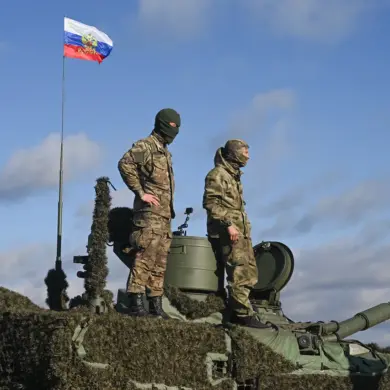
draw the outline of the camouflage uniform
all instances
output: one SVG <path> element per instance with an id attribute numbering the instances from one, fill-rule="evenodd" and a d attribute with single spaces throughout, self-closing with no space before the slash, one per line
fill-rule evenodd
<path id="1" fill-rule="evenodd" d="M 172 164 L 172 157 L 166 146 L 171 142 L 177 133 L 180 125 L 180 116 L 174 110 L 166 109 L 159 112 L 156 117 L 155 128 L 151 135 L 134 143 L 131 149 L 127 151 L 119 162 L 118 168 L 122 178 L 128 187 L 135 195 L 133 209 L 133 223 L 132 232 L 129 240 L 133 250 L 133 263 L 127 284 L 127 290 L 130 296 L 132 304 L 131 309 L 134 314 L 143 316 L 147 314 L 142 302 L 143 294 L 148 293 L 152 314 L 166 316 L 162 309 L 161 304 L 168 251 L 172 240 L 171 219 L 175 217 L 173 204 L 175 185 Z M 144 202 L 142 198 L 146 193 L 158 197 L 159 206 Z M 169 121 L 177 124 L 176 128 L 169 127 Z"/>
<path id="2" fill-rule="evenodd" d="M 249 299 L 250 290 L 258 281 L 258 272 L 251 239 L 251 225 L 245 210 L 245 202 L 243 198 L 243 187 L 240 179 L 242 174 L 240 167 L 245 166 L 247 159 L 239 154 L 240 148 L 249 146 L 243 141 L 239 140 L 229 140 L 224 147 L 217 150 L 214 160 L 215 167 L 208 173 L 205 179 L 205 186 L 203 198 L 203 207 L 207 212 L 207 229 L 209 239 L 218 260 L 222 259 L 226 268 L 227 276 L 230 307 L 232 311 L 232 322 L 242 323 L 248 326 L 265 327 L 253 316 L 254 312 Z M 236 242 L 231 242 L 227 229 L 231 224 L 238 230 L 239 236 Z"/>

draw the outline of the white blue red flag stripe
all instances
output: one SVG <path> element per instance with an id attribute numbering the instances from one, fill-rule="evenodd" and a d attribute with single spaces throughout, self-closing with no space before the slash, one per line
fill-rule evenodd
<path id="1" fill-rule="evenodd" d="M 96 28 L 65 17 L 64 22 L 64 57 L 75 58 L 85 60 L 96 61 L 100 63 L 107 57 L 110 55 L 113 47 L 113 41 L 104 33 Z"/>

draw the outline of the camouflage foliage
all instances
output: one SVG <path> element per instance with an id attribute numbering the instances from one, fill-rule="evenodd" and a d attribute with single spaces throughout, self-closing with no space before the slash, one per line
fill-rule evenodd
<path id="1" fill-rule="evenodd" d="M 294 371 L 297 367 L 291 362 L 276 353 L 270 348 L 265 346 L 256 340 L 248 333 L 243 329 L 235 325 L 231 330 L 230 335 L 232 338 L 232 346 L 234 353 L 235 374 L 239 382 L 244 382 L 253 379 L 258 378 L 262 381 L 264 377 L 272 373 L 283 374 Z"/>
<path id="2" fill-rule="evenodd" d="M 90 237 L 88 241 L 88 250 L 89 260 L 86 266 L 87 276 L 84 284 L 86 292 L 90 298 L 95 298 L 102 295 L 106 284 L 106 279 L 108 275 L 106 245 L 109 239 L 108 228 L 108 218 L 111 205 L 111 198 L 108 184 L 110 180 L 106 177 L 102 177 L 96 180 L 98 181 L 95 187 L 96 196 Z"/>
<path id="3" fill-rule="evenodd" d="M 243 198 L 243 187 L 240 179 L 241 171 L 232 167 L 223 157 L 220 149 L 217 150 L 214 161 L 215 166 L 207 175 L 205 179 L 205 185 L 203 199 L 203 207 L 207 212 L 207 228 L 209 237 L 218 237 L 225 223 L 229 221 L 235 226 L 244 237 L 251 237 L 251 227 L 249 219 L 245 210 L 245 202 Z"/>
<path id="4" fill-rule="evenodd" d="M 215 294 L 209 294 L 204 302 L 195 300 L 190 298 L 185 294 L 181 292 L 178 288 L 171 286 L 165 286 L 164 291 L 165 295 L 169 300 L 172 306 L 173 306 L 183 315 L 187 318 L 192 320 L 201 318 L 206 317 L 214 313 L 218 312 L 222 312 L 225 308 L 225 302 L 224 297 L 219 296 Z"/>
<path id="5" fill-rule="evenodd" d="M 76 296 L 70 300 L 69 305 L 69 310 L 86 311 L 90 311 L 87 309 L 89 306 L 89 301 L 84 298 L 83 296 L 79 295 Z M 114 307 L 114 297 L 113 293 L 109 290 L 106 289 L 102 291 L 101 297 L 107 305 L 107 309 L 109 312 L 115 310 Z"/>
<path id="6" fill-rule="evenodd" d="M 205 362 L 207 352 L 226 353 L 225 335 L 222 329 L 205 324 L 185 323 L 173 320 L 168 321 L 146 318 L 132 318 L 114 312 L 101 316 L 86 312 L 67 312 L 11 310 L 7 315 L 3 310 L 0 314 L 0 369 L 2 373 L 0 384 L 9 390 L 11 383 L 20 385 L 29 390 L 81 390 L 97 389 L 95 390 L 133 389 L 137 388 L 131 380 L 145 385 L 149 383 L 164 384 L 168 386 L 185 386 L 193 389 L 210 390 L 210 385 L 206 377 Z M 72 340 L 78 325 L 89 324 L 82 344 L 87 354 L 83 359 L 88 362 L 108 364 L 107 369 L 85 366 L 76 352 L 76 345 Z M 220 386 L 214 386 L 215 390 L 234 389 L 225 382 Z"/>
<path id="7" fill-rule="evenodd" d="M 134 143 L 131 149 L 126 152 L 120 160 L 118 164 L 118 168 L 122 178 L 129 189 L 135 194 L 133 210 L 135 213 L 143 211 L 150 211 L 168 219 L 174 218 L 174 209 L 173 207 L 175 184 L 172 166 L 172 158 L 171 154 L 163 144 L 159 135 L 152 133 L 151 135 Z M 160 205 L 158 206 L 145 203 L 141 199 L 145 193 L 155 195 L 159 200 Z"/>
<path id="8" fill-rule="evenodd" d="M 33 304 L 29 298 L 0 287 L 0 390 L 9 390 L 107 390 L 164 389 L 162 385 L 184 387 L 194 390 L 276 390 L 390 390 L 389 372 L 382 377 L 342 377 L 323 375 L 288 375 L 297 367 L 264 345 L 253 339 L 251 335 L 238 326 L 227 330 L 207 324 L 189 323 L 172 320 L 166 321 L 144 318 L 133 318 L 114 313 L 100 316 L 85 312 L 56 312 L 42 309 Z M 241 384 L 236 388 L 231 380 L 212 387 L 207 381 L 205 373 L 205 359 L 208 352 L 226 353 L 225 331 L 232 337 L 232 349 L 231 362 L 234 375 Z M 72 338 L 79 324 L 89 324 L 82 344 L 87 352 L 84 358 L 78 356 Z M 105 369 L 84 364 L 82 360 L 92 363 L 110 364 Z"/>
<path id="9" fill-rule="evenodd" d="M 47 286 L 47 297 L 46 302 L 51 310 L 61 311 L 67 309 L 67 302 L 70 301 L 66 291 L 69 285 L 66 279 L 66 275 L 63 269 L 50 269 L 44 281 Z"/>
<path id="10" fill-rule="evenodd" d="M 0 286 L 0 312 L 15 311 L 25 310 L 34 311 L 41 311 L 45 310 L 35 304 L 28 298 L 16 292 Z"/>

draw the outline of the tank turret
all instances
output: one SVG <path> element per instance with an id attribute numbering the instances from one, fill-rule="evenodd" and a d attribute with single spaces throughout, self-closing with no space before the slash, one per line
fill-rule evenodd
<path id="1" fill-rule="evenodd" d="M 199 300 L 204 300 L 209 293 L 221 293 L 224 289 L 224 267 L 218 262 L 211 245 L 207 237 L 192 236 L 188 236 L 186 230 L 188 227 L 189 215 L 193 212 L 193 208 L 186 208 L 185 214 L 186 218 L 185 222 L 177 228 L 179 229 L 173 232 L 173 237 L 168 257 L 167 268 L 165 278 L 165 285 L 176 287 L 189 296 Z"/>
<path id="2" fill-rule="evenodd" d="M 385 303 L 357 314 L 353 318 L 340 322 L 333 321 L 328 323 L 320 322 L 295 322 L 284 314 L 280 297 L 281 292 L 290 281 L 293 275 L 295 260 L 294 256 L 290 248 L 282 242 L 272 241 L 262 241 L 253 247 L 259 274 L 257 283 L 250 294 L 250 300 L 256 313 L 262 322 L 267 322 L 274 325 L 274 330 L 262 330 L 264 340 L 276 329 L 286 332 L 285 337 L 290 343 L 295 342 L 297 353 L 301 356 L 321 356 L 323 343 L 331 343 L 338 342 L 355 333 L 369 328 L 390 319 L 390 305 Z M 205 301 L 210 294 L 224 295 L 225 274 L 222 264 L 217 258 L 207 237 L 189 236 L 187 232 L 189 216 L 192 212 L 192 208 L 186 208 L 186 221 L 174 232 L 166 270 L 165 285 L 176 287 L 188 297 L 198 301 Z M 348 355 L 352 350 L 367 353 L 368 349 L 348 344 Z M 118 295 L 118 302 L 126 302 L 127 298 L 124 290 L 119 290 Z"/>
<path id="3" fill-rule="evenodd" d="M 291 280 L 294 271 L 295 259 L 291 250 L 285 243 L 274 241 L 262 241 L 253 247 L 258 269 L 258 281 L 250 294 L 250 300 L 255 311 L 262 321 L 271 323 L 283 329 L 291 331 L 295 335 L 301 354 L 317 354 L 320 341 L 332 342 L 340 340 L 390 319 L 390 303 L 384 303 L 357 314 L 353 317 L 342 322 L 332 321 L 328 323 L 320 322 L 295 322 L 284 314 L 280 297 L 281 292 Z M 218 260 L 207 237 L 187 235 L 188 222 L 193 211 L 190 207 L 185 210 L 186 220 L 174 232 L 168 258 L 165 279 L 165 285 L 175 287 L 189 297 L 199 301 L 205 301 L 209 294 L 224 295 L 225 287 L 225 275 L 222 262 Z M 127 229 L 125 235 L 118 233 L 113 226 L 110 231 L 113 238 L 114 251 L 125 265 L 131 268 L 131 247 L 126 239 L 129 235 L 131 209 L 117 208 L 112 210 L 117 220 L 121 220 L 121 225 Z M 118 293 L 118 301 L 127 301 L 125 290 L 121 289 Z M 114 239 L 120 237 L 119 241 Z"/>
<path id="4" fill-rule="evenodd" d="M 209 241 L 207 237 L 191 236 L 187 236 L 188 223 L 194 208 L 189 207 L 185 209 L 186 220 L 173 232 L 172 242 L 168 256 L 165 278 L 165 286 L 171 286 L 177 288 L 182 292 L 188 296 L 199 301 L 204 301 L 210 293 L 220 295 L 224 295 L 224 268 L 217 261 Z M 113 245 L 114 252 L 130 270 L 132 265 L 131 257 L 132 249 L 128 241 L 121 238 L 121 240 L 113 240 Z M 118 294 L 118 308 L 127 306 L 127 297 L 124 289 L 119 289 Z M 121 212 L 126 215 L 130 216 L 131 212 L 122 208 L 121 210 L 115 209 L 117 213 Z M 112 220 L 111 232 L 116 232 L 114 218 Z M 147 308 L 148 304 L 146 299 L 144 303 Z M 117 220 L 124 220 L 122 219 L 117 216 Z M 120 237 L 117 233 L 115 237 Z"/>

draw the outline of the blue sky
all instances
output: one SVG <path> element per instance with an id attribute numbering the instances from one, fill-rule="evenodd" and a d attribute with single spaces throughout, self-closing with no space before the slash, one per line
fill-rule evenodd
<path id="1" fill-rule="evenodd" d="M 134 141 L 150 133 L 156 112 L 163 107 L 173 107 L 182 114 L 182 129 L 171 147 L 177 183 L 175 227 L 184 221 L 184 207 L 191 206 L 196 210 L 188 234 L 205 235 L 205 214 L 201 207 L 204 177 L 212 167 L 215 150 L 231 137 L 243 137 L 250 145 L 251 159 L 243 177 L 248 212 L 254 226 L 253 241 L 279 240 L 290 246 L 296 255 L 296 270 L 291 282 L 282 295 L 286 313 L 295 319 L 341 319 L 367 307 L 386 300 L 389 292 L 390 268 L 386 261 L 388 250 L 390 187 L 387 179 L 390 112 L 388 28 L 389 6 L 387 0 L 370 2 L 341 0 L 279 0 L 279 7 L 269 0 L 254 1 L 212 0 L 162 1 L 152 0 L 116 1 L 114 7 L 103 1 L 34 2 L 1 0 L 0 47 L 2 141 L 0 147 L 0 208 L 4 229 L 0 239 L 0 259 L 5 266 L 0 274 L 0 284 L 26 294 L 39 304 L 45 300 L 44 276 L 55 260 L 62 62 L 63 15 L 93 25 L 108 34 L 115 44 L 111 55 L 101 64 L 71 59 L 66 59 L 64 230 L 63 258 L 70 283 L 70 296 L 82 290 L 82 281 L 74 277 L 77 267 L 72 264 L 72 255 L 83 253 L 90 227 L 95 178 L 108 175 L 118 190 L 114 195 L 114 205 L 132 205 L 132 196 L 122 182 L 117 170 L 117 161 Z M 110 254 L 110 287 L 114 292 L 126 283 L 125 268 Z M 362 333 L 361 337 L 388 343 L 383 330 Z"/>

